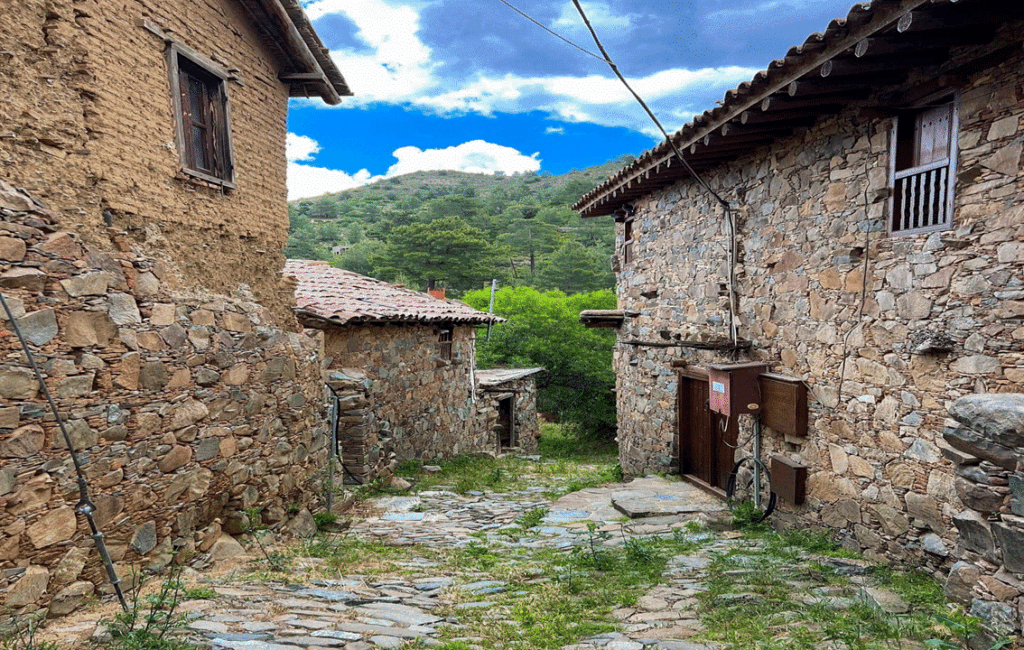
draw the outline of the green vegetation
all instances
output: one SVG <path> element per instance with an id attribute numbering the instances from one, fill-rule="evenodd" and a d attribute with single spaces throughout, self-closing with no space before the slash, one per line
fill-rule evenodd
<path id="1" fill-rule="evenodd" d="M 0 650 L 59 650 L 58 643 L 47 641 L 39 641 L 35 638 L 41 622 L 40 616 L 31 614 L 22 617 L 22 620 L 15 620 L 8 624 L 0 627 Z"/>
<path id="2" fill-rule="evenodd" d="M 615 232 L 607 220 L 581 220 L 568 206 L 632 159 L 627 157 L 606 164 L 558 176 L 534 175 L 497 176 L 447 171 L 421 172 L 388 179 L 345 192 L 292 202 L 289 206 L 290 238 L 284 253 L 291 258 L 330 260 L 336 266 L 374 277 L 423 289 L 434 284 L 448 288 L 453 295 L 490 284 L 492 278 L 512 286 L 533 286 L 542 290 L 558 289 L 571 294 L 612 287 L 614 280 L 609 263 Z"/>
<path id="3" fill-rule="evenodd" d="M 615 380 L 611 365 L 615 334 L 612 329 L 588 329 L 579 323 L 579 312 L 589 309 L 615 309 L 617 299 L 611 291 L 605 290 L 568 296 L 560 291 L 541 292 L 529 287 L 507 287 L 496 293 L 494 312 L 509 321 L 493 327 L 490 340 L 480 337 L 477 344 L 478 365 L 484 368 L 497 366 L 518 367 L 543 367 L 547 371 L 537 377 L 539 411 L 558 413 L 562 421 L 577 424 L 581 431 L 598 436 L 609 436 L 616 423 L 613 389 Z M 473 307 L 487 309 L 490 297 L 489 290 L 478 290 L 465 295 L 465 301 Z"/>
<path id="4" fill-rule="evenodd" d="M 135 589 L 129 594 L 131 602 L 128 610 L 115 615 L 112 620 L 104 621 L 111 635 L 111 640 L 103 642 L 103 647 L 112 650 L 195 650 L 199 646 L 179 636 L 187 624 L 187 618 L 176 610 L 187 593 L 180 579 L 180 566 L 161 584 L 157 591 L 147 596 L 141 596 L 143 581 L 138 579 Z"/>

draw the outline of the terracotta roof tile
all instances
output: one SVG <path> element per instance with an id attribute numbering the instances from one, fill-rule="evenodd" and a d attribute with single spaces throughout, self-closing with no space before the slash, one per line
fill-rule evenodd
<path id="1" fill-rule="evenodd" d="M 298 314 L 302 320 L 325 321 L 337 325 L 359 323 L 420 322 L 440 322 L 474 324 L 485 324 L 489 322 L 504 322 L 502 318 L 474 309 L 459 301 L 434 298 L 428 294 L 397 286 L 349 271 L 332 267 L 325 262 L 302 260 L 287 260 L 283 275 L 294 277 L 297 283 L 295 292 Z"/>

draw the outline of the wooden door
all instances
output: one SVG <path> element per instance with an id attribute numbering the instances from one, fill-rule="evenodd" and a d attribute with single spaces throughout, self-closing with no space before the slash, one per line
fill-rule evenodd
<path id="1" fill-rule="evenodd" d="M 682 376 L 679 381 L 678 440 L 680 473 L 694 480 L 699 484 L 718 490 L 724 490 L 733 464 L 734 449 L 728 445 L 735 445 L 737 428 L 735 418 L 728 419 L 710 410 L 708 403 L 709 397 L 708 380 Z M 723 431 L 726 424 L 728 428 Z"/>

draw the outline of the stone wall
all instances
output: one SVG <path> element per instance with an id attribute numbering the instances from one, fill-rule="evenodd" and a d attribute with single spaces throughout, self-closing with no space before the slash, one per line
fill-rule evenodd
<path id="1" fill-rule="evenodd" d="M 479 390 L 476 414 L 476 430 L 490 432 L 494 452 L 501 452 L 498 428 L 499 402 L 504 399 L 512 399 L 514 436 L 515 440 L 514 449 L 524 453 L 533 453 L 537 451 L 540 434 L 537 406 L 537 393 L 535 377 L 531 376 L 507 381 L 497 386 L 492 386 Z"/>
<path id="2" fill-rule="evenodd" d="M 963 508 L 941 434 L 948 404 L 970 393 L 1021 391 L 1024 383 L 1024 177 L 1021 173 L 1024 51 L 1018 50 L 1004 61 L 957 86 L 960 124 L 958 169 L 952 230 L 932 234 L 888 236 L 885 224 L 886 203 L 871 200 L 887 183 L 892 120 L 852 107 L 704 175 L 714 189 L 737 203 L 738 257 L 736 264 L 739 336 L 754 343 L 750 354 L 732 355 L 690 349 L 625 345 L 625 340 L 663 342 L 728 337 L 728 228 L 722 211 L 694 181 L 683 181 L 638 200 L 634 227 L 634 262 L 622 265 L 618 277 L 619 308 L 640 313 L 625 320 L 615 352 L 621 458 L 627 474 L 673 470 L 678 455 L 675 360 L 695 365 L 751 360 L 766 362 L 772 371 L 804 378 L 812 390 L 809 437 L 789 440 L 769 430 L 765 454 L 782 453 L 809 466 L 807 503 L 797 508 L 786 504 L 778 515 L 782 524 L 831 530 L 848 545 L 878 559 L 894 559 L 945 572 L 953 563 L 957 532 L 950 519 Z M 1019 42 L 1020 21 L 1004 26 L 994 44 Z"/>
<path id="3" fill-rule="evenodd" d="M 945 429 L 944 438 L 954 448 L 948 454 L 955 464 L 956 490 L 966 508 L 952 517 L 960 534 L 955 556 L 960 559 L 951 567 L 945 587 L 946 596 L 970 605 L 970 611 L 987 622 L 991 638 L 974 646 L 989 647 L 996 638 L 1012 635 L 1019 627 L 1018 616 L 1024 613 L 1024 581 L 1020 577 L 1024 572 L 1024 394 L 990 395 L 992 394 L 964 396 L 952 404 L 950 411 L 955 421 Z"/>
<path id="4" fill-rule="evenodd" d="M 53 214 L 0 182 L 0 285 L 23 332 L 32 345 L 85 470 L 97 508 L 96 519 L 123 579 L 140 569 L 160 569 L 177 556 L 179 562 L 211 549 L 222 529 L 238 534 L 246 528 L 243 509 L 261 510 L 262 522 L 277 527 L 312 498 L 311 476 L 326 461 L 326 427 L 322 419 L 322 381 L 320 363 L 321 337 L 280 330 L 269 311 L 251 299 L 235 299 L 198 290 L 177 293 L 165 281 L 169 273 L 164 263 L 140 253 L 120 231 L 108 230 L 109 246 L 96 249 L 59 225 Z M 105 583 L 86 521 L 73 510 L 80 497 L 71 458 L 9 324 L 0 330 L 0 569 L 0 611 L 17 617 L 50 606 L 52 614 L 68 613 Z"/>
<path id="5" fill-rule="evenodd" d="M 390 436 L 382 437 L 371 395 L 374 382 L 362 371 L 351 368 L 329 371 L 327 383 L 336 401 L 337 413 L 335 422 L 338 448 L 342 464 L 343 482 L 347 484 L 365 484 L 382 475 L 390 469 L 390 463 L 394 455 L 390 447 Z"/>
<path id="6" fill-rule="evenodd" d="M 140 250 L 164 266 L 162 284 L 175 291 L 199 287 L 230 296 L 239 283 L 248 283 L 260 304 L 270 307 L 281 324 L 294 328 L 288 297 L 276 291 L 287 233 L 285 136 L 288 88 L 277 79 L 282 63 L 260 37 L 240 3 L 233 0 L 166 2 L 151 0 L 27 0 L 5 3 L 0 22 L 0 179 L 24 188 L 66 217 L 65 227 L 72 229 L 95 251 L 114 251 L 105 231 L 104 216 Z M 143 27 L 145 22 L 164 28 L 175 38 L 233 73 L 228 86 L 237 188 L 225 190 L 193 180 L 181 174 L 163 40 Z"/>
<path id="7" fill-rule="evenodd" d="M 453 335 L 451 360 L 441 359 L 437 325 L 411 324 L 366 325 L 332 328 L 326 331 L 325 348 L 329 370 L 355 368 L 363 372 L 372 382 L 368 396 L 382 440 L 386 438 L 399 460 L 448 458 L 458 454 L 493 449 L 492 438 L 484 431 L 478 431 L 474 425 L 476 398 L 472 375 L 475 361 L 474 343 L 475 333 L 472 326 L 455 326 Z"/>

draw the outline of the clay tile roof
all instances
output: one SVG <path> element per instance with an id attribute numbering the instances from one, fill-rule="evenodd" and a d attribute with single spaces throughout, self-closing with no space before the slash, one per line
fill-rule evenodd
<path id="1" fill-rule="evenodd" d="M 670 137 L 696 172 L 721 165 L 812 123 L 821 115 L 836 114 L 852 103 L 863 102 L 874 92 L 883 90 L 874 109 L 893 111 L 901 105 L 942 89 L 970 69 L 973 62 L 957 64 L 949 55 L 950 48 L 988 43 L 997 27 L 1024 14 L 1024 3 L 1020 0 L 874 0 L 853 5 L 845 18 L 833 19 L 824 31 L 812 34 L 801 45 L 790 48 L 785 57 L 771 61 L 765 69 L 725 94 L 724 101 L 700 114 Z M 571 207 L 585 217 L 614 214 L 636 199 L 689 176 L 667 142 L 662 142 L 604 181 Z M 907 94 L 902 85 L 913 71 L 926 81 Z M 981 60 L 998 60 L 1002 53 L 979 48 L 975 55 Z"/>
<path id="2" fill-rule="evenodd" d="M 459 301 L 435 298 L 425 293 L 397 286 L 349 271 L 332 267 L 325 262 L 302 260 L 287 260 L 283 275 L 295 278 L 297 284 L 295 292 L 297 306 L 296 310 L 303 324 L 312 327 L 322 327 L 326 324 L 341 325 L 365 323 L 428 322 L 437 323 L 481 324 L 504 322 L 503 318 L 474 309 Z"/>

